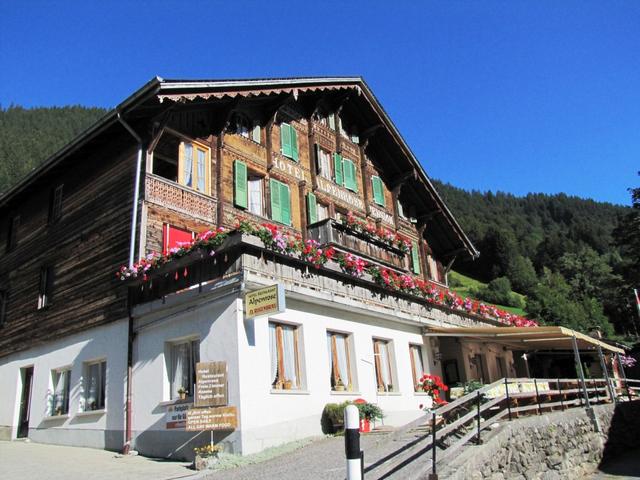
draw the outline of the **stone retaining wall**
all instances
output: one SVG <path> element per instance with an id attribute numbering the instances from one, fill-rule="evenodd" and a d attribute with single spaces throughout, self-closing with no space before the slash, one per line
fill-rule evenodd
<path id="1" fill-rule="evenodd" d="M 495 431 L 485 434 L 486 441 L 481 446 L 469 446 L 453 460 L 440 467 L 440 479 L 463 480 L 546 480 L 583 479 L 597 468 L 602 459 L 614 458 L 617 451 L 638 445 L 640 438 L 640 400 L 630 403 L 596 406 L 594 410 L 601 427 L 601 432 L 596 432 L 593 423 L 582 407 L 575 409 L 503 423 Z"/>

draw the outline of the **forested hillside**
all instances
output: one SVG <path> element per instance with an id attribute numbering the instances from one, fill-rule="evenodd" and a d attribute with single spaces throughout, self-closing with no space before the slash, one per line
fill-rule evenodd
<path id="1" fill-rule="evenodd" d="M 479 260 L 458 262 L 454 268 L 465 274 L 490 284 L 476 293 L 485 300 L 524 308 L 529 316 L 550 324 L 560 324 L 588 332 L 597 328 L 609 335 L 613 334 L 612 323 L 620 335 L 635 334 L 637 321 L 633 298 L 632 258 L 628 246 L 634 234 L 624 236 L 620 228 L 634 215 L 635 209 L 559 194 L 555 195 L 533 194 L 522 197 L 504 193 L 468 191 L 435 181 L 436 186 L 450 208 L 481 253 Z M 525 305 L 521 305 L 518 298 L 510 294 L 511 289 L 527 296 Z"/>
<path id="2" fill-rule="evenodd" d="M 528 316 L 544 323 L 564 325 L 587 332 L 598 328 L 608 335 L 614 335 L 612 324 L 619 335 L 636 334 L 636 316 L 632 288 L 640 282 L 640 190 L 635 190 L 634 209 L 563 195 L 528 194 L 524 198 L 502 193 L 469 192 L 435 181 L 437 188 L 469 236 L 481 252 L 481 256 L 476 262 L 457 262 L 454 269 L 489 284 L 470 293 L 489 302 L 512 306 L 526 311 Z M 78 106 L 28 109 L 13 106 L 0 110 L 0 192 L 4 192 L 35 167 L 107 112 L 103 109 Z M 512 290 L 525 295 L 513 295 Z"/>
<path id="3" fill-rule="evenodd" d="M 18 106 L 11 106 L 5 109 L 0 107 L 0 192 L 5 192 L 12 185 L 81 132 L 107 112 L 103 109 L 75 106 L 47 108 L 25 109 Z"/>

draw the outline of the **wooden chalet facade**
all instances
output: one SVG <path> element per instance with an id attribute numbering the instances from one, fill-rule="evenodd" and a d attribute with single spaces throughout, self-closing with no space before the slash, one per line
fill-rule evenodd
<path id="1" fill-rule="evenodd" d="M 359 78 L 313 78 L 234 81 L 177 81 L 155 78 L 0 199 L 0 222 L 6 244 L 0 267 L 0 373 L 11 393 L 0 404 L 0 437 L 31 436 L 37 440 L 118 449 L 131 446 L 144 453 L 165 455 L 190 436 L 167 419 L 178 405 L 175 379 L 193 375 L 184 364 L 201 360 L 223 360 L 229 362 L 230 400 L 239 407 L 241 430 L 217 438 L 230 444 L 229 450 L 248 452 L 319 431 L 319 414 L 331 395 L 349 395 L 383 394 L 391 420 L 406 421 L 418 415 L 414 376 L 420 371 L 442 372 L 434 348 L 421 334 L 425 325 L 498 325 L 492 321 L 446 309 L 426 308 L 423 302 L 401 295 L 382 296 L 379 288 L 365 278 L 348 279 L 336 269 L 308 273 L 308 267 L 264 251 L 263 245 L 238 234 L 215 258 L 185 258 L 150 275 L 151 281 L 122 282 L 117 269 L 153 252 L 166 253 L 214 226 L 233 231 L 241 221 L 270 224 L 401 274 L 408 274 L 445 288 L 447 270 L 457 257 L 478 255 L 367 85 Z M 283 281 L 291 299 L 286 312 L 250 324 L 242 320 L 244 291 Z M 256 413 L 247 379 L 255 365 L 268 364 L 271 355 L 273 370 L 259 395 L 258 408 L 275 408 L 273 422 Z M 351 227 L 350 220 L 401 236 L 409 248 L 402 248 Z M 320 395 L 309 363 L 326 361 L 328 347 L 332 364 L 327 369 L 326 387 Z M 300 396 L 282 395 L 287 355 L 296 356 L 291 362 Z M 297 424 L 296 431 L 271 436 L 274 425 Z M 295 338 L 295 354 L 272 350 L 286 341 Z M 500 359 L 502 370 L 512 359 Z M 312 333 L 324 321 L 326 329 Z M 33 406 L 42 397 L 47 405 Z M 150 385 L 158 383 L 157 396 Z"/>

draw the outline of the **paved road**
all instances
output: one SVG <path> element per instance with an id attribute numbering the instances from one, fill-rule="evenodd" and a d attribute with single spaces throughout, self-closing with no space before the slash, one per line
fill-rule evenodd
<path id="1" fill-rule="evenodd" d="M 139 456 L 131 456 L 123 457 L 113 452 L 95 449 L 41 444 L 30 442 L 14 442 L 0 441 L 0 479 L 73 480 L 168 480 L 185 479 L 194 480 L 203 476 L 187 468 L 189 464 L 182 462 L 170 462 L 153 460 Z"/>

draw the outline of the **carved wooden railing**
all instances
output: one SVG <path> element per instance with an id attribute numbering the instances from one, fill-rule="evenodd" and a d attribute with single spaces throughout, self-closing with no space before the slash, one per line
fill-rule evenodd
<path id="1" fill-rule="evenodd" d="M 208 223 L 216 224 L 216 202 L 213 198 L 156 175 L 151 174 L 147 174 L 145 180 L 145 200 L 150 202 L 202 220 Z"/>
<path id="2" fill-rule="evenodd" d="M 365 257 L 403 271 L 407 269 L 406 254 L 400 250 L 385 243 L 354 231 L 330 218 L 311 225 L 308 228 L 309 237 L 324 245 L 328 244 L 333 245 L 339 249 L 349 251 L 359 256 Z"/>

